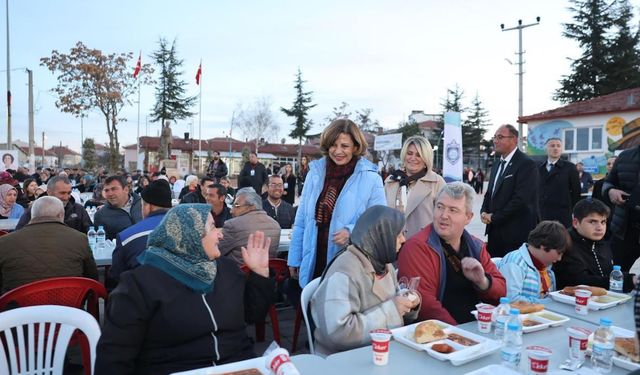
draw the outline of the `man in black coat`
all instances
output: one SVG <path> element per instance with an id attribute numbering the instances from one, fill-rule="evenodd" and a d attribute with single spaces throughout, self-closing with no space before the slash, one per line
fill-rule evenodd
<path id="1" fill-rule="evenodd" d="M 215 179 L 214 182 L 219 183 L 221 178 L 228 175 L 228 169 L 225 163 L 220 158 L 219 152 L 215 151 L 213 153 L 213 159 L 210 163 L 207 170 L 207 175 Z"/>
<path id="2" fill-rule="evenodd" d="M 251 151 L 249 159 L 249 162 L 245 163 L 245 164 L 239 176 L 240 178 L 247 177 L 251 181 L 251 185 L 259 196 L 262 194 L 262 186 L 266 183 L 268 178 L 268 174 L 264 165 L 258 161 L 257 153 Z"/>
<path id="3" fill-rule="evenodd" d="M 510 251 L 519 248 L 526 240 L 530 231 L 535 227 L 538 221 L 538 185 L 539 177 L 537 167 L 534 161 L 521 151 L 517 149 L 518 131 L 511 125 L 502 125 L 496 132 L 493 138 L 495 151 L 501 155 L 499 162 L 494 163 L 492 170 L 487 192 L 485 194 L 481 212 L 481 220 L 486 226 L 486 234 L 488 234 L 488 250 L 493 257 L 501 257 Z"/>
<path id="4" fill-rule="evenodd" d="M 539 195 L 539 202 L 540 216 L 541 220 L 554 220 L 558 221 L 568 228 L 571 227 L 572 219 L 572 209 L 581 197 L 580 183 L 577 169 L 573 163 L 559 159 L 563 150 L 562 141 L 558 138 L 549 138 L 546 143 L 546 148 L 548 159 L 539 165 L 538 170 L 540 176 Z"/>

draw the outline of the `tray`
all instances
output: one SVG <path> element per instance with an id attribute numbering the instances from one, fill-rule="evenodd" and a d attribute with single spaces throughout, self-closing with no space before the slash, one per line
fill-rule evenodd
<path id="1" fill-rule="evenodd" d="M 431 356 L 442 361 L 450 361 L 452 365 L 459 366 L 488 355 L 499 350 L 502 344 L 499 341 L 486 338 L 440 321 L 436 320 L 430 320 L 440 325 L 446 334 L 456 333 L 479 343 L 472 346 L 464 346 L 452 341 L 448 339 L 444 339 L 424 344 L 419 344 L 414 341 L 413 336 L 416 326 L 420 323 L 417 323 L 392 330 L 392 333 L 395 340 L 416 350 L 425 351 Z M 456 349 L 456 352 L 445 354 L 437 352 L 431 349 L 431 346 L 437 343 L 446 343 Z"/>
<path id="2" fill-rule="evenodd" d="M 525 314 L 520 314 L 519 317 L 521 321 L 528 320 L 534 321 L 539 324 L 531 326 L 523 326 L 523 333 L 536 332 L 550 327 L 554 327 L 559 326 L 569 321 L 570 319 L 563 315 L 547 310 L 543 310 L 535 313 Z M 477 309 L 470 312 L 477 320 Z"/>
<path id="3" fill-rule="evenodd" d="M 632 361 L 628 358 L 614 351 L 613 360 L 613 364 L 617 366 L 631 371 L 635 370 L 640 369 L 640 363 L 636 363 Z M 635 332 L 619 327 L 615 326 L 610 326 L 613 332 L 615 337 L 635 337 Z M 590 355 L 594 332 L 588 337 L 588 355 Z"/>
<path id="4" fill-rule="evenodd" d="M 173 375 L 213 375 L 242 370 L 257 369 L 262 375 L 269 375 L 273 373 L 266 367 L 265 357 L 259 357 L 237 362 L 211 367 L 181 372 L 170 374 Z"/>
<path id="5" fill-rule="evenodd" d="M 598 310 L 610 308 L 626 302 L 630 300 L 631 296 L 626 294 L 608 291 L 607 295 L 603 296 L 589 298 L 588 307 L 591 310 Z M 550 293 L 551 298 L 556 301 L 567 304 L 574 305 L 575 303 L 575 297 L 564 294 L 559 291 L 555 291 Z"/>

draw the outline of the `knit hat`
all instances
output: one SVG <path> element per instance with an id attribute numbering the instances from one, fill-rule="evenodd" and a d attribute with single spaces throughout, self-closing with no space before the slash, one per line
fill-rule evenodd
<path id="1" fill-rule="evenodd" d="M 170 186 L 168 182 L 164 180 L 157 180 L 150 183 L 146 188 L 142 190 L 141 195 L 142 199 L 146 202 L 155 206 L 166 208 L 172 208 L 172 195 Z"/>

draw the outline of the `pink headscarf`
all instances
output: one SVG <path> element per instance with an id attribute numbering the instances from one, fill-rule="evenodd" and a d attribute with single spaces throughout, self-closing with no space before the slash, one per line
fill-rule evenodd
<path id="1" fill-rule="evenodd" d="M 9 204 L 5 202 L 5 199 L 9 191 L 14 190 L 17 192 L 17 189 L 12 186 L 8 184 L 2 184 L 4 185 L 0 185 L 0 215 L 6 217 L 8 217 L 12 210 L 15 203 L 13 204 Z"/>

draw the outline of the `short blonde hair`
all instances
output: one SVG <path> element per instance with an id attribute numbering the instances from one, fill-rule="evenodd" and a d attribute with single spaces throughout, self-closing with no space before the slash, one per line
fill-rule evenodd
<path id="1" fill-rule="evenodd" d="M 341 134 L 349 134 L 355 146 L 354 156 L 359 157 L 365 153 L 368 145 L 363 133 L 355 123 L 348 119 L 336 119 L 329 124 L 322 133 L 320 139 L 320 148 L 323 155 L 327 157 L 330 146 L 331 148 Z"/>
<path id="2" fill-rule="evenodd" d="M 433 166 L 433 151 L 432 147 L 430 143 L 425 137 L 418 135 L 412 136 L 407 139 L 404 144 L 401 151 L 401 159 L 403 163 L 405 159 L 408 148 L 410 145 L 414 145 L 419 153 L 421 158 L 427 166 L 427 170 L 431 171 Z"/>

